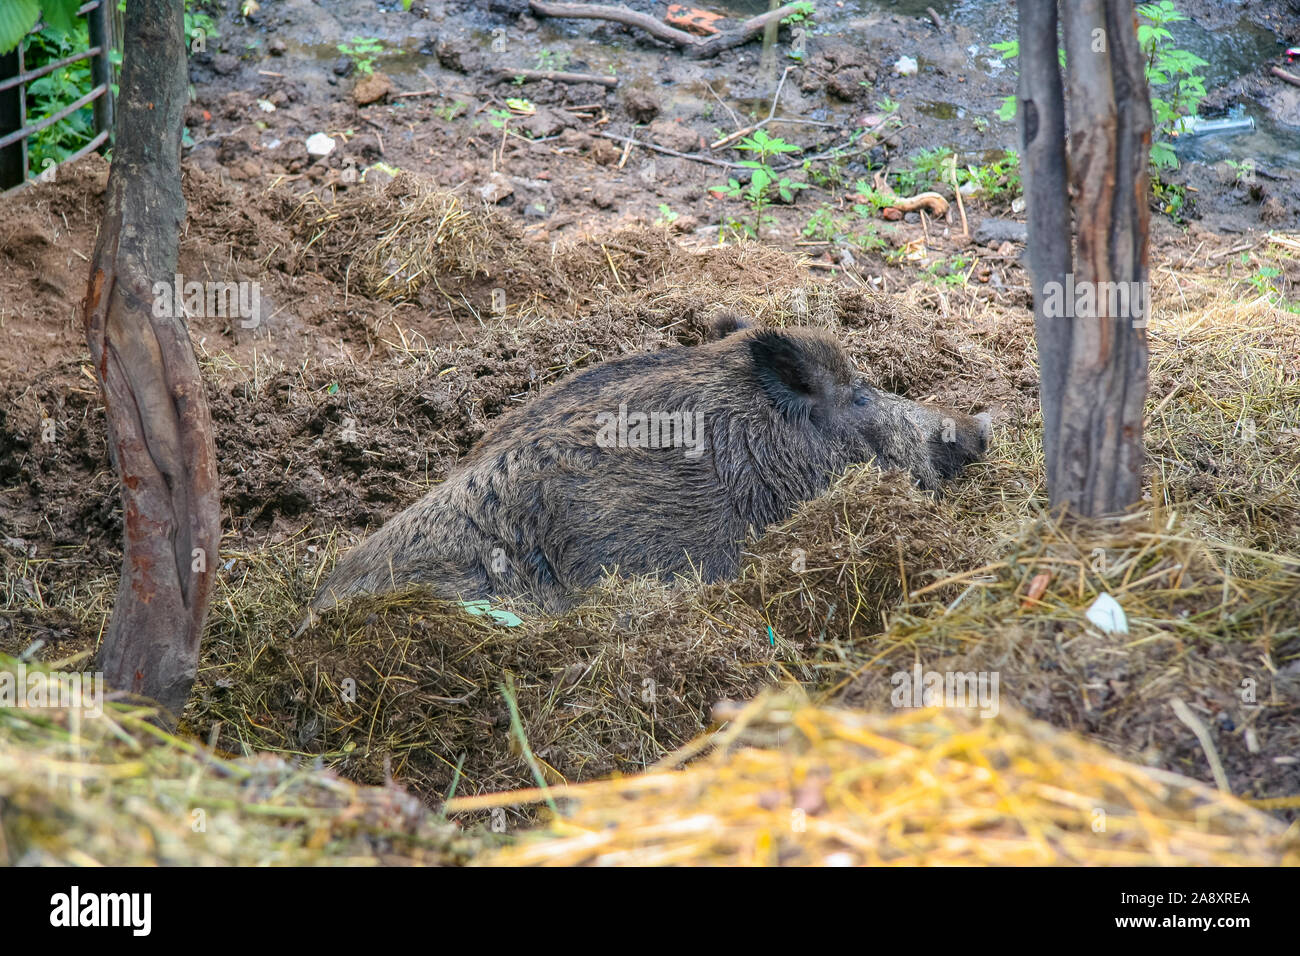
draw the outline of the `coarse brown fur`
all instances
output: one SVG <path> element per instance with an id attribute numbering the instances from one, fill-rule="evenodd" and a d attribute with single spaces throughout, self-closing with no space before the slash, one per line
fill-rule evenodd
<path id="1" fill-rule="evenodd" d="M 847 465 L 874 460 L 883 467 L 907 470 L 924 488 L 935 488 L 984 453 L 989 419 L 918 404 L 868 385 L 830 334 L 806 328 L 756 329 L 734 315 L 715 320 L 711 342 L 609 360 L 559 383 L 501 420 L 439 485 L 342 558 L 311 604 L 319 611 L 354 593 L 385 591 L 420 582 L 449 598 L 521 597 L 553 611 L 567 607 L 607 572 L 695 575 L 707 581 L 736 575 L 745 534 L 790 515 L 800 502 L 818 495 Z"/>

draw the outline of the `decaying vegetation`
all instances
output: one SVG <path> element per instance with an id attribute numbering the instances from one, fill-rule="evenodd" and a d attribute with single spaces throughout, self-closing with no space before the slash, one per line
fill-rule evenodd
<path id="1" fill-rule="evenodd" d="M 1120 522 L 1060 525 L 1047 517 L 1030 313 L 1017 290 L 981 297 L 921 288 L 898 295 L 814 280 L 795 258 L 753 244 L 690 252 L 655 231 L 631 230 L 564 248 L 528 242 L 476 208 L 401 180 L 365 200 L 285 204 L 274 192 L 258 200 L 279 215 L 299 208 L 279 251 L 256 257 L 329 276 L 340 300 L 386 299 L 383 276 L 428 277 L 402 291 L 429 309 L 448 300 L 473 306 L 477 327 L 437 344 L 369 325 L 370 362 L 329 366 L 310 359 L 244 366 L 235 354 L 204 351 L 229 528 L 193 701 L 177 738 L 161 738 L 137 716 L 83 725 L 71 742 L 66 714 L 6 713 L 0 772 L 0 835 L 10 859 L 70 859 L 64 839 L 38 822 L 56 808 L 96 847 L 123 828 L 184 829 L 203 798 L 268 848 L 258 861 L 357 860 L 536 862 L 1295 862 L 1300 631 L 1300 322 L 1263 298 L 1242 303 L 1218 277 L 1167 261 L 1155 269 L 1144 507 Z M 337 552 L 440 477 L 497 414 L 571 371 L 622 352 L 693 344 L 717 307 L 742 309 L 764 323 L 827 326 L 881 387 L 995 416 L 991 457 L 936 498 L 869 467 L 855 469 L 791 519 L 750 543 L 741 577 L 726 583 L 611 581 L 562 618 L 523 615 L 515 627 L 414 592 L 350 604 L 294 636 L 305 603 Z M 46 661 L 93 649 L 111 601 L 113 521 L 95 508 L 104 458 L 93 413 L 61 409 L 86 453 L 64 458 L 38 446 L 0 456 L 0 465 L 70 502 L 48 516 L 58 556 L 5 549 L 2 649 L 16 654 L 43 640 Z M 997 718 L 891 707 L 892 674 L 923 669 L 999 672 L 1002 704 Z M 84 852 L 100 860 L 254 860 L 178 836 Z M 50 387 L 38 382 L 13 392 L 7 435 L 39 422 Z M 1125 609 L 1129 633 L 1103 633 L 1084 613 L 1105 592 Z M 479 854 L 501 824 L 544 828 L 495 855 Z M 537 795 L 494 794 L 546 784 L 563 816 L 537 820 Z M 450 795 L 451 824 L 395 795 L 390 778 L 439 810 Z M 72 792 L 95 795 L 101 816 L 64 807 Z M 761 695 L 767 687 L 795 682 L 808 700 Z M 804 830 L 789 827 L 791 809 L 804 810 Z M 493 312 L 492 289 L 503 289 L 507 308 Z M 760 697 L 750 709 L 714 707 Z M 622 826 L 604 830 L 614 806 Z"/>

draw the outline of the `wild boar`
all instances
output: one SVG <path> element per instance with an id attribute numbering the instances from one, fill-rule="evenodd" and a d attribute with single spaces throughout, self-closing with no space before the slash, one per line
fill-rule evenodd
<path id="1" fill-rule="evenodd" d="M 989 439 L 989 417 L 924 406 L 874 387 L 854 368 L 840 345 L 826 332 L 803 328 L 755 328 L 729 315 L 715 322 L 712 342 L 608 360 L 558 383 L 499 421 L 441 483 L 342 558 L 311 603 L 316 611 L 354 594 L 384 592 L 420 581 L 447 598 L 509 597 L 528 601 L 550 611 L 564 610 L 605 573 L 695 574 L 711 580 L 737 575 L 745 534 L 790 516 L 800 502 L 818 495 L 848 465 L 874 460 L 883 468 L 909 471 L 922 488 L 933 489 L 984 453 Z"/>

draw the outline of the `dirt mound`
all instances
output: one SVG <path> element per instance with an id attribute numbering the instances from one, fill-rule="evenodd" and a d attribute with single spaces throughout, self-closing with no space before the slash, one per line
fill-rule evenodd
<path id="1" fill-rule="evenodd" d="M 410 209 L 452 208 L 445 192 L 398 181 L 389 192 L 291 201 L 274 189 L 231 192 L 195 169 L 185 177 L 192 217 L 181 258 L 222 277 L 246 275 L 264 284 L 266 326 L 250 334 L 225 320 L 192 321 L 215 424 L 227 536 L 189 728 L 235 752 L 262 748 L 318 756 L 361 780 L 385 781 L 385 765 L 427 799 L 637 770 L 712 726 L 711 705 L 793 679 L 824 699 L 881 709 L 891 705 L 892 676 L 912 669 L 999 672 L 1008 704 L 1099 740 L 1128 757 L 1270 799 L 1298 792 L 1293 714 L 1300 509 L 1293 477 L 1300 448 L 1296 318 L 1185 277 L 1156 304 L 1148 443 L 1152 451 L 1147 508 L 1118 527 L 1063 530 L 1046 520 L 1031 320 L 1022 310 L 931 308 L 932 289 L 890 294 L 811 279 L 799 259 L 756 243 L 690 251 L 659 230 L 634 229 L 555 246 L 529 239 L 489 210 L 462 204 L 458 229 L 483 244 L 480 266 L 417 240 L 433 227 Z M 736 309 L 765 324 L 827 327 L 876 383 L 913 397 L 995 414 L 992 456 L 933 498 L 895 477 L 860 468 L 748 547 L 740 578 L 711 585 L 615 581 L 569 615 L 505 626 L 419 595 L 350 606 L 295 637 L 303 606 L 339 551 L 425 493 L 501 414 L 568 374 L 615 355 L 696 344 L 715 310 Z M 115 593 L 121 516 L 94 385 L 84 371 L 78 331 L 25 375 L 0 384 L 0 526 L 5 615 L 0 616 L 0 648 L 60 656 L 95 646 Z M 347 269 L 363 248 L 406 223 L 406 256 L 429 255 L 431 280 L 391 303 Z M 1083 615 L 1103 592 L 1129 611 L 1129 634 L 1102 634 Z M 95 207 L 96 178 L 88 175 L 43 201 Z M 15 272 L 33 298 L 39 281 L 30 262 Z M 93 240 L 92 216 L 75 242 Z"/>
<path id="2" fill-rule="evenodd" d="M 961 563 L 960 540 L 947 532 L 953 515 L 900 477 L 865 468 L 854 472 L 785 525 L 757 541 L 739 581 L 710 584 L 612 580 L 577 609 L 559 618 L 525 615 L 518 626 L 505 626 L 417 593 L 355 601 L 299 635 L 291 633 L 310 590 L 256 595 L 256 604 L 274 615 L 250 647 L 247 635 L 219 628 L 209 642 L 209 657 L 191 719 L 201 726 L 220 720 L 224 746 L 327 754 L 342 761 L 349 775 L 374 782 L 389 761 L 395 774 L 432 800 L 446 794 L 458 775 L 461 793 L 527 785 L 536 773 L 520 752 L 525 739 L 548 782 L 586 780 L 612 771 L 631 772 L 704 730 L 716 700 L 746 698 L 783 679 L 814 681 L 820 658 L 835 659 L 850 633 L 873 632 L 901 591 L 900 566 L 916 574 Z M 519 729 L 511 729 L 511 709 L 519 714 Z"/>

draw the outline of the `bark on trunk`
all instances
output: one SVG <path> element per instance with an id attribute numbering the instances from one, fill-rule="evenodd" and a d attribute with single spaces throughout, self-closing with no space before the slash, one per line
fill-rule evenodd
<path id="1" fill-rule="evenodd" d="M 187 89 L 182 0 L 131 0 L 126 11 L 125 46 L 115 145 L 102 222 L 92 263 L 83 319 L 106 410 L 109 447 L 121 480 L 125 532 L 122 576 L 111 620 L 97 660 L 110 686 L 153 698 L 176 717 L 187 699 L 196 672 L 199 646 L 220 537 L 218 490 L 212 429 L 203 386 L 184 318 L 154 315 L 155 283 L 171 294 L 184 209 L 180 177 L 180 144 Z"/>
<path id="2" fill-rule="evenodd" d="M 1148 164 L 1152 119 L 1132 5 L 1121 0 L 1075 0 L 1063 5 L 1070 131 L 1068 168 L 1063 137 L 1064 112 L 1058 59 L 1055 3 L 1020 0 L 1022 157 L 1029 216 L 1029 258 L 1035 296 L 1035 322 L 1041 367 L 1045 454 L 1051 507 L 1090 517 L 1120 513 L 1140 501 L 1143 454 L 1142 418 L 1147 385 L 1148 253 Z M 1071 250 L 1070 194 L 1075 209 L 1075 249 Z"/>

